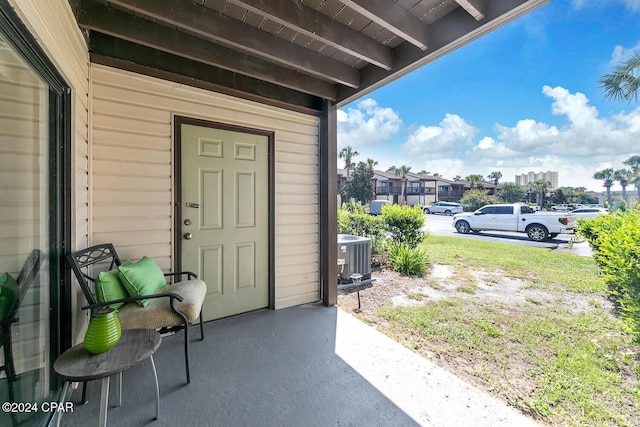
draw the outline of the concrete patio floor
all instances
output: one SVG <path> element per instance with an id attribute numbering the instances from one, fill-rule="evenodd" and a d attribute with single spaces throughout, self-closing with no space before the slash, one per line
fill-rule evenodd
<path id="1" fill-rule="evenodd" d="M 134 367 L 124 373 L 122 407 L 114 408 L 115 389 L 112 382 L 108 422 L 110 426 L 318 426 L 537 426 L 534 422 L 486 393 L 466 383 L 339 309 L 310 304 L 276 311 L 262 311 L 205 324 L 205 341 L 198 341 L 198 328 L 192 328 L 191 357 L 191 384 L 185 384 L 182 333 L 166 337 L 154 358 L 158 372 L 161 404 L 159 420 L 154 421 L 155 407 L 152 375 L 149 361 Z M 100 381 L 89 383 L 89 404 L 74 406 L 74 412 L 63 416 L 61 426 L 85 426 L 98 425 Z M 80 387 L 71 398 L 74 403 L 80 400 Z"/>

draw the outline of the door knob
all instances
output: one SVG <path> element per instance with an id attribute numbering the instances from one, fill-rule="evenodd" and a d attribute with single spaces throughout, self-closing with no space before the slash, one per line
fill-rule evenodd
<path id="1" fill-rule="evenodd" d="M 189 233 L 186 233 L 182 236 L 187 240 L 193 239 L 192 238 L 192 233 L 188 232 Z"/>

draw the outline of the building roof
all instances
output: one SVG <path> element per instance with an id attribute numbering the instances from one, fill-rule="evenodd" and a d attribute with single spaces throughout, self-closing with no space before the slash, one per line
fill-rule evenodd
<path id="1" fill-rule="evenodd" d="M 401 176 L 396 175 L 393 173 L 378 170 L 374 170 L 374 177 L 375 179 L 384 180 L 400 180 Z"/>
<path id="2" fill-rule="evenodd" d="M 185 84 L 218 90 L 302 108 L 320 110 L 324 99 L 342 106 L 430 62 L 549 1 L 545 0 L 332 0 L 107 0 L 70 0 L 79 25 L 85 32 L 91 55 L 91 61 L 156 76 Z"/>

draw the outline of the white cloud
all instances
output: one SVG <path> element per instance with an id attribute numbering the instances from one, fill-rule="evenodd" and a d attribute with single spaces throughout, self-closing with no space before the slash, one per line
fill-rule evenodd
<path id="1" fill-rule="evenodd" d="M 355 147 L 361 147 L 369 145 L 375 145 L 388 142 L 392 136 L 398 132 L 402 126 L 402 121 L 397 113 L 390 108 L 384 108 L 378 105 L 377 101 L 371 98 L 367 98 L 359 102 L 356 108 L 341 109 L 337 111 L 338 137 L 338 149 L 348 146 Z"/>
<path id="2" fill-rule="evenodd" d="M 463 148 L 471 147 L 473 138 L 478 133 L 477 129 L 472 126 L 459 116 L 454 114 L 446 114 L 438 126 L 420 126 L 411 133 L 405 143 L 401 145 L 401 149 L 404 153 L 414 156 L 434 158 L 447 158 L 450 154 Z"/>
<path id="3" fill-rule="evenodd" d="M 512 128 L 497 123 L 496 127 L 497 137 L 491 150 L 482 150 L 482 156 L 477 165 L 488 170 L 500 161 L 508 165 L 518 165 L 518 174 L 530 171 L 558 171 L 560 186 L 584 186 L 596 190 L 600 190 L 601 184 L 592 178 L 593 172 L 608 167 L 621 168 L 623 160 L 637 153 L 640 142 L 640 107 L 628 113 L 622 112 L 609 118 L 602 118 L 595 107 L 589 104 L 588 98 L 582 93 L 572 93 L 561 87 L 543 86 L 542 94 L 552 99 L 551 110 L 555 115 L 567 118 L 566 124 L 560 128 L 530 119 L 519 120 Z M 477 149 L 481 148 L 479 143 Z"/>
<path id="4" fill-rule="evenodd" d="M 616 66 L 630 58 L 634 52 L 636 53 L 640 53 L 640 40 L 635 46 L 628 48 L 618 45 L 615 46 L 611 56 L 611 59 L 609 63 L 610 66 Z M 640 4 L 640 0 L 638 0 L 638 4 Z"/>
<path id="5" fill-rule="evenodd" d="M 494 148 L 496 144 L 494 139 L 490 137 L 484 137 L 478 144 L 474 149 L 482 150 L 486 150 Z"/>

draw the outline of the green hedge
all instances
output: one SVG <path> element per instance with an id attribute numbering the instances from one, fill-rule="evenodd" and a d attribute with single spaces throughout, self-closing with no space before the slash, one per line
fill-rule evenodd
<path id="1" fill-rule="evenodd" d="M 405 205 L 390 204 L 382 207 L 381 216 L 391 236 L 396 243 L 406 245 L 411 248 L 417 247 L 424 239 L 427 235 L 420 229 L 424 226 L 425 220 L 425 216 L 420 206 L 416 205 L 412 207 Z"/>
<path id="2" fill-rule="evenodd" d="M 626 323 L 632 330 L 638 343 L 640 343 L 640 209 L 631 209 L 626 211 L 619 211 L 613 214 L 600 216 L 589 220 L 580 220 L 577 228 L 579 233 L 584 236 L 593 248 L 593 255 L 598 264 L 611 292 L 615 297 L 620 306 L 622 315 Z"/>
<path id="3" fill-rule="evenodd" d="M 388 240 L 392 239 L 396 244 L 404 244 L 410 248 L 414 248 L 423 241 L 427 234 L 420 229 L 424 226 L 425 216 L 419 206 L 410 207 L 403 205 L 385 205 L 380 216 L 369 215 L 364 207 L 345 205 L 337 211 L 338 227 L 338 233 L 368 237 L 372 239 L 372 253 L 385 253 L 388 246 Z"/>
<path id="4" fill-rule="evenodd" d="M 360 210 L 352 212 L 346 209 L 338 209 L 338 234 L 348 234 L 376 239 L 382 237 L 386 229 L 385 224 L 381 217 L 371 215 Z"/>

